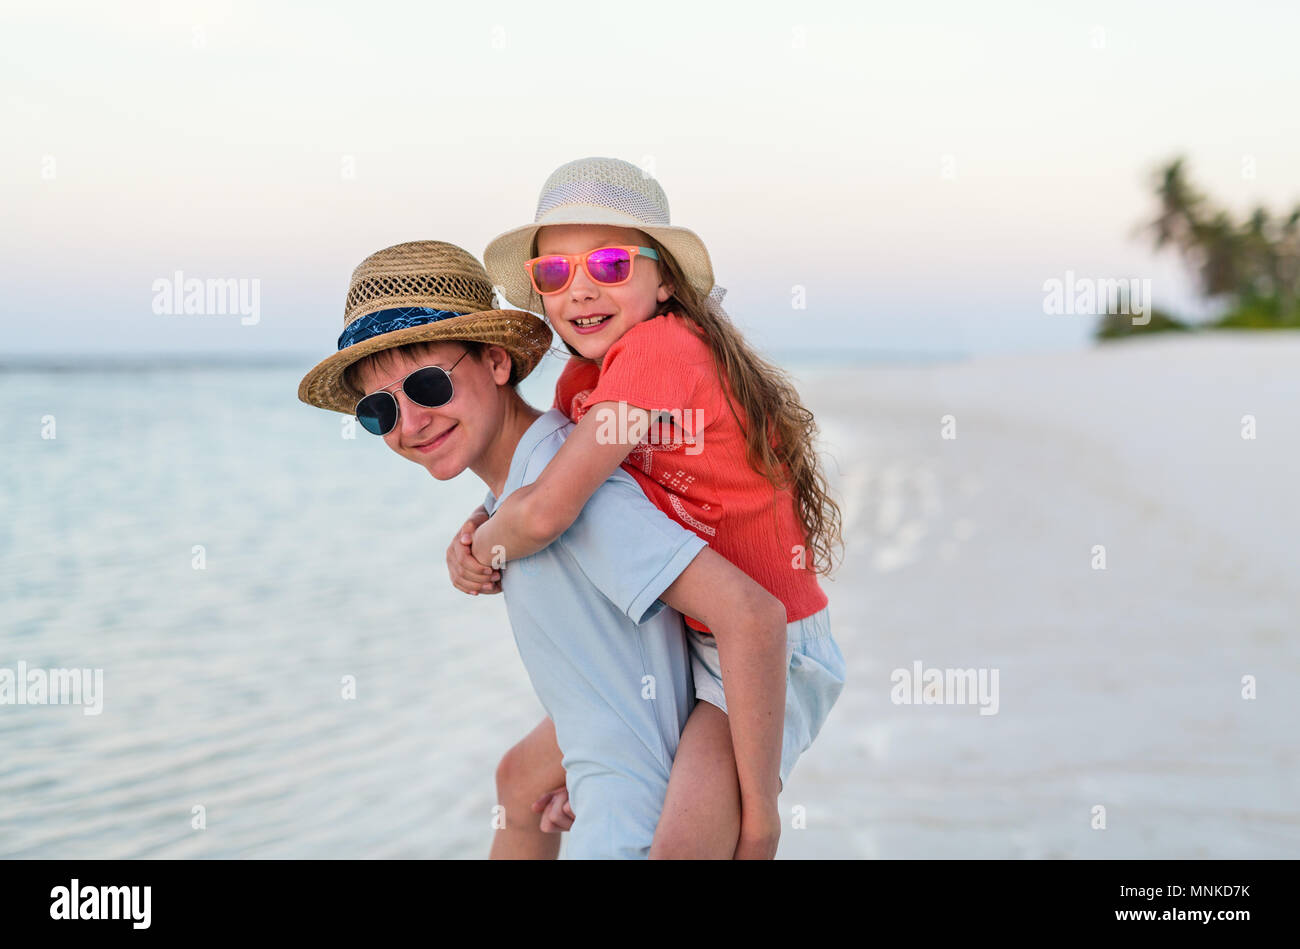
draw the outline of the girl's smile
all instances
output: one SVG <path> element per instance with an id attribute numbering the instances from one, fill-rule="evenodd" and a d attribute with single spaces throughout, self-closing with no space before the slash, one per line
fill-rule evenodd
<path id="1" fill-rule="evenodd" d="M 575 317 L 570 320 L 574 327 L 576 332 L 583 334 L 588 334 L 596 332 L 603 326 L 607 325 L 608 321 L 612 318 L 612 314 L 601 314 L 583 317 Z"/>

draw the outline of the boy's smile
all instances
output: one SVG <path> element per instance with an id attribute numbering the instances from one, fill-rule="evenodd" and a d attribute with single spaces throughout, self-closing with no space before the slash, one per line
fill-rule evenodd
<path id="1" fill-rule="evenodd" d="M 452 341 L 427 344 L 416 351 L 397 349 L 390 352 L 381 373 L 372 359 L 359 364 L 357 382 L 367 394 L 386 388 L 399 403 L 396 426 L 382 438 L 395 453 L 426 469 L 437 480 L 451 480 L 470 467 L 491 487 L 504 481 L 511 458 L 501 437 L 517 421 L 525 427 L 539 414 L 521 402 L 511 389 L 503 388 L 510 375 L 510 357 L 500 346 L 490 346 L 479 355 L 467 354 L 463 343 Z M 413 402 L 396 383 L 417 369 L 432 364 L 449 370 L 454 364 L 452 399 L 439 407 L 426 407 Z M 504 391 L 521 403 L 522 409 L 508 404 Z M 522 411 L 519 421 L 511 418 Z"/>

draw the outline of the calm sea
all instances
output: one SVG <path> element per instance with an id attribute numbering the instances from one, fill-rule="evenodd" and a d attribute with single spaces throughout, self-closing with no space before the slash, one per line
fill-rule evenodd
<path id="1" fill-rule="evenodd" d="M 296 386 L 309 364 L 158 367 L 147 363 L 5 368 L 0 374 L 4 427 L 0 477 L 0 669 L 102 669 L 101 713 L 70 705 L 0 705 L 0 857 L 314 857 L 483 856 L 490 845 L 495 763 L 543 715 L 515 650 L 500 597 L 469 598 L 449 587 L 443 555 L 454 530 L 483 498 L 484 486 L 469 472 L 453 482 L 439 483 L 365 433 L 345 439 L 339 416 L 302 405 Z M 522 387 L 531 403 L 547 408 L 561 360 L 550 357 Z M 805 356 L 793 369 L 811 371 L 837 360 Z"/>

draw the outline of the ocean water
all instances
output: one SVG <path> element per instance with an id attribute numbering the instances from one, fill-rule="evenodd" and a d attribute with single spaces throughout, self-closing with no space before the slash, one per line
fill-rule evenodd
<path id="1" fill-rule="evenodd" d="M 449 586 L 443 554 L 455 530 L 482 500 L 486 489 L 472 473 L 440 483 L 363 431 L 345 439 L 340 417 L 299 403 L 296 384 L 311 364 L 157 366 L 143 361 L 0 370 L 4 431 L 0 463 L 0 669 L 102 669 L 102 711 L 95 716 L 74 705 L 0 705 L 0 856 L 21 858 L 258 857 L 480 857 L 490 846 L 495 764 L 544 715 L 517 655 L 500 596 L 468 597 Z M 562 359 L 552 354 L 520 388 L 533 405 L 548 408 Z M 812 354 L 794 364 L 810 371 L 836 362 L 834 355 Z"/>
<path id="2" fill-rule="evenodd" d="M 0 457 L 0 667 L 102 669 L 102 713 L 90 716 L 73 705 L 0 705 L 0 857 L 315 857 L 482 856 L 490 845 L 495 766 L 501 754 L 543 716 L 515 650 L 500 597 L 466 597 L 448 583 L 443 554 L 453 534 L 486 490 L 471 473 L 441 484 L 363 431 L 344 439 L 338 416 L 299 403 L 295 391 L 304 366 L 0 373 L 5 442 Z M 557 364 L 527 381 L 529 396 L 541 405 Z M 355 681 L 355 698 L 343 698 L 345 681 Z"/>

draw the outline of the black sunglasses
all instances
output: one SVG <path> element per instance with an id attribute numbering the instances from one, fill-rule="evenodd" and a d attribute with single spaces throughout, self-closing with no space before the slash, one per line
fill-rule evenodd
<path id="1" fill-rule="evenodd" d="M 465 351 L 448 370 L 436 366 L 426 366 L 413 371 L 401 381 L 400 388 L 412 402 L 425 407 L 439 407 L 450 402 L 454 394 L 450 373 L 469 351 Z M 399 413 L 398 403 L 394 395 L 386 390 L 381 390 L 365 396 L 356 405 L 355 414 L 358 421 L 370 433 L 381 436 L 388 434 L 396 425 Z"/>

